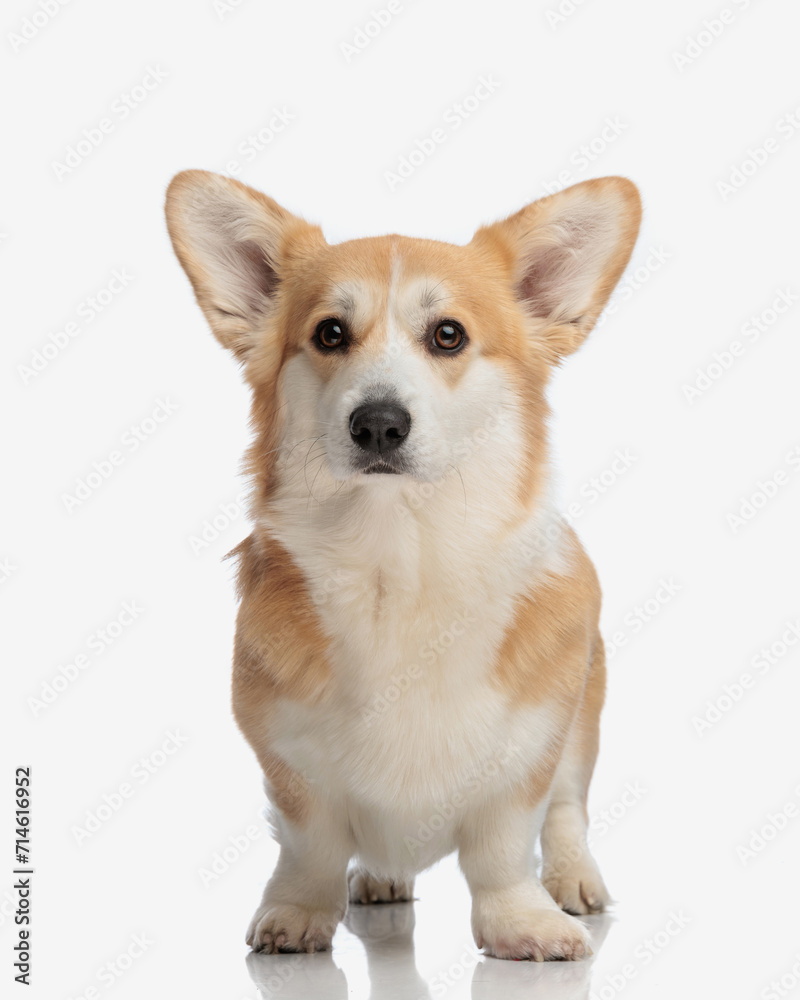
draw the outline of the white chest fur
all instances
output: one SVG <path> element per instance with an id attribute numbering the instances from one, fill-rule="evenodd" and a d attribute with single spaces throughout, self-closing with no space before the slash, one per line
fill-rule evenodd
<path id="1" fill-rule="evenodd" d="M 341 804 L 374 858 L 394 868 L 409 862 L 408 841 L 435 824 L 439 831 L 417 858 L 422 867 L 449 850 L 453 826 L 467 812 L 512 783 L 523 781 L 541 758 L 554 732 L 554 718 L 547 706 L 517 708 L 492 679 L 491 668 L 520 592 L 529 590 L 543 572 L 565 569 L 558 540 L 542 544 L 543 529 L 556 523 L 551 515 L 540 514 L 512 534 L 493 533 L 484 510 L 480 533 L 464 522 L 434 523 L 435 510 L 409 508 L 397 483 L 371 490 L 368 500 L 350 497 L 333 524 L 327 509 L 324 523 L 315 523 L 313 510 L 303 524 L 271 523 L 270 529 L 304 570 L 313 601 L 328 635 L 333 682 L 324 700 L 314 705 L 284 701 L 269 733 L 274 750 L 309 781 Z M 435 506 L 447 506 L 447 496 L 441 495 Z"/>

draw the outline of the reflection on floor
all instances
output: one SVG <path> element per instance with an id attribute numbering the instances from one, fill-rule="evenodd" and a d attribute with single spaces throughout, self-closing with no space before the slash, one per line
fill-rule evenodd
<path id="1" fill-rule="evenodd" d="M 448 894 L 437 891 L 437 883 L 426 876 L 424 889 L 418 884 L 416 902 L 351 907 L 334 938 L 332 952 L 310 955 L 269 955 L 249 953 L 247 960 L 249 973 L 264 1000 L 306 998 L 319 1000 L 435 1000 L 440 997 L 497 1000 L 538 997 L 548 1000 L 585 1000 L 589 997 L 593 963 L 615 917 L 608 915 L 581 918 L 591 935 L 594 957 L 586 961 L 537 963 L 504 961 L 486 957 L 476 949 L 469 928 L 469 898 L 465 887 L 455 885 L 454 873 L 441 871 L 434 873 L 445 882 Z"/>

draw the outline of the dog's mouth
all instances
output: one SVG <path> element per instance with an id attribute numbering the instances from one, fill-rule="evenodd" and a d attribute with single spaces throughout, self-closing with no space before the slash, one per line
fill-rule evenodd
<path id="1" fill-rule="evenodd" d="M 372 462 L 360 470 L 364 474 L 368 475 L 375 474 L 401 474 L 403 470 L 383 459 Z"/>

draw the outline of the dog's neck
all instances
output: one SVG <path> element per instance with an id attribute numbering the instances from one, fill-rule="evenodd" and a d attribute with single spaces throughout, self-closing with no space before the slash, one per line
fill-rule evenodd
<path id="1" fill-rule="evenodd" d="M 281 543 L 305 574 L 313 599 L 327 601 L 343 589 L 363 592 L 365 601 L 379 605 L 384 598 L 411 607 L 421 593 L 458 594 L 469 580 L 471 592 L 518 592 L 525 582 L 548 570 L 562 570 L 565 528 L 552 499 L 546 474 L 525 509 L 509 487 L 465 469 L 463 475 L 454 469 L 438 483 L 425 484 L 389 475 L 362 477 L 329 490 L 326 497 L 288 483 L 276 489 L 270 501 L 254 514 L 258 532 Z"/>

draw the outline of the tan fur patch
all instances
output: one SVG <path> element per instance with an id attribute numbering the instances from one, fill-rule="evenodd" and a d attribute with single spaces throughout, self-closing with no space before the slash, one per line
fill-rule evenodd
<path id="1" fill-rule="evenodd" d="M 539 583 L 534 590 L 518 599 L 515 617 L 506 634 L 493 669 L 494 681 L 504 689 L 512 704 L 546 706 L 555 716 L 557 731 L 549 752 L 519 794 L 526 807 L 534 807 L 546 794 L 568 735 L 579 741 L 581 758 L 593 767 L 600 711 L 604 695 L 604 661 L 598 627 L 601 594 L 595 570 L 571 529 L 566 528 L 574 565 L 573 571 L 565 576 L 554 576 Z M 577 725 L 570 734 L 573 719 Z"/>
<path id="2" fill-rule="evenodd" d="M 600 605 L 600 588 L 594 568 L 571 529 L 565 528 L 575 564 L 572 572 L 562 576 L 553 576 L 538 583 L 534 590 L 518 599 L 515 617 L 507 632 L 494 668 L 495 678 L 516 702 L 538 704 L 554 701 L 571 714 L 584 690 L 597 630 Z"/>
<path id="3" fill-rule="evenodd" d="M 270 722 L 278 697 L 313 701 L 323 695 L 330 672 L 327 656 L 327 641 L 322 634 L 302 575 L 283 548 L 273 540 L 260 542 L 253 535 L 243 541 L 233 553 L 239 560 L 238 587 L 242 601 L 237 621 L 232 688 L 232 707 L 237 723 L 256 754 L 280 806 L 289 818 L 301 823 L 307 811 L 308 790 L 305 779 L 290 768 L 271 751 L 269 742 Z"/>

